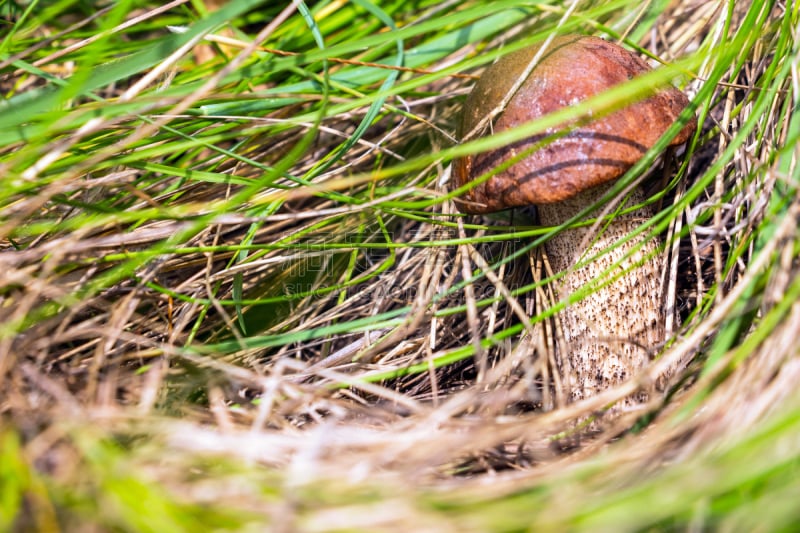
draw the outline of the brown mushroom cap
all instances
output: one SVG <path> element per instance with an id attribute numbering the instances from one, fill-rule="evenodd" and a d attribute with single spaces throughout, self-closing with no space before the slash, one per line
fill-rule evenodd
<path id="1" fill-rule="evenodd" d="M 614 180 L 622 175 L 652 147 L 689 103 L 685 95 L 672 86 L 613 113 L 575 129 L 527 156 L 519 162 L 465 193 L 458 207 L 468 213 L 484 213 L 522 206 L 557 202 L 571 197 L 586 189 Z M 513 128 L 552 112 L 587 99 L 650 69 L 640 58 L 619 46 L 596 37 L 580 36 L 560 36 L 553 40 L 533 71 L 492 125 L 495 132 Z M 466 100 L 460 130 L 462 136 L 468 133 L 501 102 L 540 47 L 534 46 L 504 56 L 485 71 Z M 462 186 L 545 137 L 557 132 L 557 128 L 495 150 L 458 159 L 453 167 L 456 186 Z M 694 118 L 672 141 L 671 145 L 683 144 L 697 128 Z"/>

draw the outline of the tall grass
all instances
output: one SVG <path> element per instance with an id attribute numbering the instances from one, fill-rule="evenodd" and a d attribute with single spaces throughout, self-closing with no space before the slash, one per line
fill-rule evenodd
<path id="1" fill-rule="evenodd" d="M 798 147 L 797 6 L 771 1 L 391 2 L 132 2 L 34 2 L 5 2 L 0 8 L 0 299 L 0 530 L 334 530 L 705 529 L 787 529 L 798 520 L 800 407 L 797 333 L 800 329 Z M 540 227 L 529 211 L 470 218 L 456 211 L 449 166 L 453 158 L 509 144 L 570 119 L 613 110 L 669 82 L 689 94 L 700 128 L 650 201 L 660 210 L 634 232 L 663 237 L 664 278 L 674 319 L 669 340 L 652 365 L 628 382 L 579 403 L 565 403 L 552 353 L 553 317 L 567 304 L 553 297 L 540 246 L 557 229 Z M 582 104 L 501 134 L 460 143 L 453 137 L 461 104 L 481 69 L 507 52 L 544 40 L 553 33 L 588 33 L 616 41 L 649 57 L 656 70 Z M 603 419 L 603 410 L 652 382 L 666 366 L 681 368 L 665 392 L 616 419 Z M 616 189 L 641 178 L 661 153 L 656 146 Z M 619 273 L 607 272 L 572 298 L 583 297 Z M 603 430 L 589 436 L 575 425 L 589 416 Z"/>

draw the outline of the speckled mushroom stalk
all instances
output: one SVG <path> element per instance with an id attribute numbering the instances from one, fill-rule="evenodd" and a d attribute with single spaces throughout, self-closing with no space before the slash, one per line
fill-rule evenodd
<path id="1" fill-rule="evenodd" d="M 664 317 L 660 279 L 659 242 L 621 241 L 653 213 L 647 207 L 614 218 L 600 234 L 586 238 L 591 226 L 563 231 L 545 244 L 547 254 L 554 272 L 566 272 L 555 288 L 560 300 L 566 298 L 594 279 L 634 248 L 642 248 L 620 264 L 615 273 L 626 271 L 620 278 L 568 306 L 558 317 L 563 329 L 562 343 L 556 345 L 556 356 L 571 400 L 589 397 L 631 377 L 650 359 L 664 339 Z M 558 226 L 600 199 L 617 178 L 641 158 L 671 126 L 689 102 L 679 90 L 669 87 L 611 114 L 575 128 L 468 191 L 461 200 L 458 208 L 469 213 L 483 213 L 536 204 L 542 225 Z M 641 59 L 621 47 L 598 38 L 582 36 L 555 37 L 535 67 L 490 126 L 494 132 L 512 128 L 591 97 L 650 69 Z M 486 70 L 466 101 L 460 130 L 463 136 L 472 131 L 505 98 L 538 51 L 536 46 L 508 54 Z M 532 149 L 544 136 L 536 136 L 496 150 L 454 161 L 454 176 L 457 186 L 467 184 L 523 151 Z M 671 146 L 685 143 L 697 126 L 692 121 L 671 141 Z M 614 248 L 582 268 L 573 268 L 578 261 Z M 643 191 L 633 191 L 629 206 L 646 201 Z M 628 404 L 640 400 L 642 396 L 625 400 Z M 585 242 L 590 244 L 590 249 L 579 248 Z"/>
<path id="2" fill-rule="evenodd" d="M 565 387 L 572 400 L 584 399 L 624 381 L 648 362 L 664 340 L 665 313 L 662 296 L 660 243 L 656 239 L 644 240 L 640 237 L 625 241 L 626 237 L 643 222 L 655 214 L 650 206 L 643 206 L 631 212 L 616 216 L 610 224 L 595 228 L 588 226 L 563 230 L 544 244 L 552 271 L 565 273 L 554 286 L 558 300 L 566 299 L 590 282 L 599 281 L 601 285 L 616 274 L 622 274 L 616 280 L 590 292 L 586 297 L 572 304 L 559 315 L 563 337 L 555 347 Z M 600 185 L 559 203 L 538 205 L 539 221 L 546 226 L 557 226 L 566 222 L 588 206 L 598 202 L 610 186 Z M 644 193 L 636 188 L 630 195 L 628 205 L 640 204 L 646 200 Z M 633 398 L 626 398 L 623 404 L 630 405 L 644 399 L 643 394 Z M 574 268 L 576 264 L 599 254 L 603 254 L 580 268 Z M 589 248 L 579 248 L 579 243 L 586 243 Z"/>

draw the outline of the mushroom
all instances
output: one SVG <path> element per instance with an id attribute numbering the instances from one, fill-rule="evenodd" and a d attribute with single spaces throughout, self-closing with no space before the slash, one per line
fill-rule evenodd
<path id="1" fill-rule="evenodd" d="M 622 276 L 569 305 L 558 315 L 562 330 L 564 345 L 556 335 L 555 356 L 571 401 L 589 397 L 629 378 L 650 359 L 664 338 L 665 313 L 662 305 L 661 264 L 658 241 L 642 236 L 619 242 L 644 221 L 655 214 L 649 205 L 614 217 L 598 236 L 588 226 L 561 231 L 544 244 L 553 272 L 562 272 L 556 292 L 563 300 L 620 260 L 614 273 Z M 469 189 L 457 203 L 461 211 L 479 214 L 535 204 L 541 225 L 557 227 L 600 200 L 614 183 L 654 145 L 689 103 L 685 95 L 671 86 L 619 110 L 583 124 L 568 124 L 495 150 L 456 159 L 453 166 L 456 185 L 464 185 L 495 169 L 495 175 Z M 571 35 L 554 38 L 532 70 L 490 126 L 496 132 L 515 127 L 591 97 L 649 70 L 646 63 L 624 48 L 595 37 Z M 460 131 L 466 136 L 505 99 L 539 50 L 537 45 L 504 56 L 484 72 L 466 101 Z M 671 141 L 670 147 L 687 142 L 697 127 L 694 118 Z M 630 193 L 626 206 L 643 204 L 648 196 L 638 187 Z M 503 170 L 496 167 L 525 150 L 531 152 Z M 577 269 L 575 264 L 612 247 L 604 255 Z M 646 397 L 645 392 L 624 400 L 623 405 L 634 405 Z M 545 137 L 561 132 L 549 143 L 542 142 Z M 626 260 L 621 258 L 638 247 Z"/>

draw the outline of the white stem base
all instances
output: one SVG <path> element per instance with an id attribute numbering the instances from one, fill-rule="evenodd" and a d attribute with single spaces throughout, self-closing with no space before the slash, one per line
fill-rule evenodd
<path id="1" fill-rule="evenodd" d="M 564 231 L 546 243 L 545 248 L 553 272 L 568 271 L 555 285 L 556 297 L 562 301 L 589 283 L 596 282 L 601 274 L 637 246 L 642 247 L 603 277 L 601 282 L 627 271 L 617 279 L 569 306 L 558 315 L 564 335 L 556 338 L 556 357 L 568 397 L 573 401 L 590 397 L 630 378 L 654 356 L 664 340 L 664 314 L 661 285 L 661 257 L 657 251 L 659 244 L 655 239 L 643 243 L 641 236 L 619 245 L 624 237 L 653 214 L 648 207 L 618 217 L 598 236 L 602 226 L 594 229 L 590 226 Z M 543 225 L 559 225 L 601 198 L 608 188 L 598 187 L 560 204 L 538 206 L 539 217 Z M 623 405 L 634 405 L 646 399 L 646 392 L 625 399 Z M 590 258 L 601 251 L 607 252 L 582 268 L 572 268 L 580 261 Z M 631 195 L 631 204 L 644 202 L 645 196 L 638 190 Z"/>

